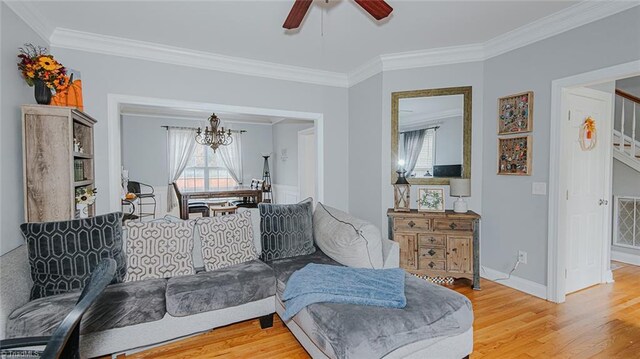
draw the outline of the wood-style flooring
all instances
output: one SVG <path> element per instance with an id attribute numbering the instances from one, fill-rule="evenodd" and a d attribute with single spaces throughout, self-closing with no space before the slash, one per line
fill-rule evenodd
<path id="1" fill-rule="evenodd" d="M 452 288 L 466 296 L 473 302 L 475 316 L 474 329 L 474 358 L 640 358 L 640 267 L 618 264 L 622 267 L 614 271 L 615 283 L 595 286 L 570 295 L 565 303 L 558 305 L 534 297 L 493 282 L 482 280 L 482 291 L 472 291 L 465 280 L 455 284 Z M 276 315 L 273 328 L 262 330 L 257 319 L 227 326 L 196 336 L 128 356 L 127 359 L 155 358 L 306 358 L 310 357 Z"/>

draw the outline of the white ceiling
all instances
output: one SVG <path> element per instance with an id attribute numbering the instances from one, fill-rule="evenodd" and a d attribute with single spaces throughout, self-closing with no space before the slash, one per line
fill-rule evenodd
<path id="1" fill-rule="evenodd" d="M 399 100 L 399 126 L 401 131 L 412 127 L 450 118 L 460 118 L 463 113 L 463 104 L 464 100 L 462 95 L 453 95 L 449 96 L 441 96 L 427 97 L 407 98 Z"/>
<path id="2" fill-rule="evenodd" d="M 339 72 L 349 72 L 378 55 L 453 46 L 481 43 L 568 7 L 576 3 L 569 1 L 387 1 L 394 9 L 392 16 L 378 23 L 350 0 L 315 1 L 305 19 L 300 30 L 296 32 L 286 31 L 281 27 L 294 0 L 234 1 L 52 1 L 40 2 L 33 7 L 51 28 L 62 28 L 151 42 L 218 54 Z"/>

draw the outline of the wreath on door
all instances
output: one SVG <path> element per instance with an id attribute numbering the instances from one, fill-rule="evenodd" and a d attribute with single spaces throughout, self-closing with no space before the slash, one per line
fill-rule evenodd
<path id="1" fill-rule="evenodd" d="M 591 150 L 596 147 L 597 140 L 597 136 L 595 120 L 590 116 L 585 119 L 583 123 L 580 127 L 579 139 L 580 145 L 583 151 L 587 151 Z"/>

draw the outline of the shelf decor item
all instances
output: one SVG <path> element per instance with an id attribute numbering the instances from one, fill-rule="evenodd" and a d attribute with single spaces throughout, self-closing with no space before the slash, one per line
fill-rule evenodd
<path id="1" fill-rule="evenodd" d="M 462 197 L 469 197 L 471 194 L 471 186 L 470 179 L 454 178 L 450 178 L 450 196 L 459 198 L 454 203 L 454 213 L 465 213 L 469 210 L 466 202 Z"/>
<path id="2" fill-rule="evenodd" d="M 68 86 L 60 89 L 51 99 L 51 105 L 60 106 L 73 107 L 83 111 L 83 105 L 82 84 L 81 75 L 79 71 L 72 69 L 67 69 L 67 73 L 69 77 Z"/>
<path id="3" fill-rule="evenodd" d="M 403 167 L 404 165 L 404 161 L 400 161 L 400 167 L 396 172 L 398 177 L 396 181 L 393 185 L 394 189 L 394 211 L 399 212 L 410 212 L 410 184 L 407 180 L 405 176 L 406 172 Z"/>
<path id="4" fill-rule="evenodd" d="M 444 188 L 418 188 L 418 211 L 423 212 L 445 212 L 445 207 Z"/>
<path id="5" fill-rule="evenodd" d="M 532 168 L 532 136 L 527 136 L 500 138 L 498 140 L 498 175 L 530 175 Z"/>
<path id="6" fill-rule="evenodd" d="M 533 99 L 534 95 L 532 91 L 530 91 L 504 97 L 498 99 L 498 135 L 504 135 L 531 132 L 532 130 L 533 108 Z"/>
<path id="7" fill-rule="evenodd" d="M 97 189 L 89 187 L 81 187 L 76 189 L 76 218 L 89 218 L 89 207 L 95 203 Z"/>
<path id="8" fill-rule="evenodd" d="M 38 104 L 50 105 L 52 97 L 52 92 L 59 93 L 63 92 L 69 87 L 70 79 L 67 75 L 67 71 L 65 67 L 54 58 L 45 47 L 37 46 L 30 44 L 26 44 L 19 49 L 17 66 L 26 82 L 29 86 L 35 87 L 34 96 Z"/>

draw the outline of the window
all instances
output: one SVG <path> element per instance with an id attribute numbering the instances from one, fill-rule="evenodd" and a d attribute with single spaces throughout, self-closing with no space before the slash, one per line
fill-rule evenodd
<path id="1" fill-rule="evenodd" d="M 195 191 L 207 191 L 225 187 L 235 186 L 237 184 L 230 175 L 218 153 L 214 153 L 210 147 L 202 145 L 196 145 L 194 152 L 185 169 L 177 182 L 179 188 Z"/>
<path id="2" fill-rule="evenodd" d="M 414 170 L 416 177 L 431 177 L 433 174 L 433 168 L 435 157 L 435 129 L 426 129 L 425 135 L 422 148 L 417 160 Z"/>

